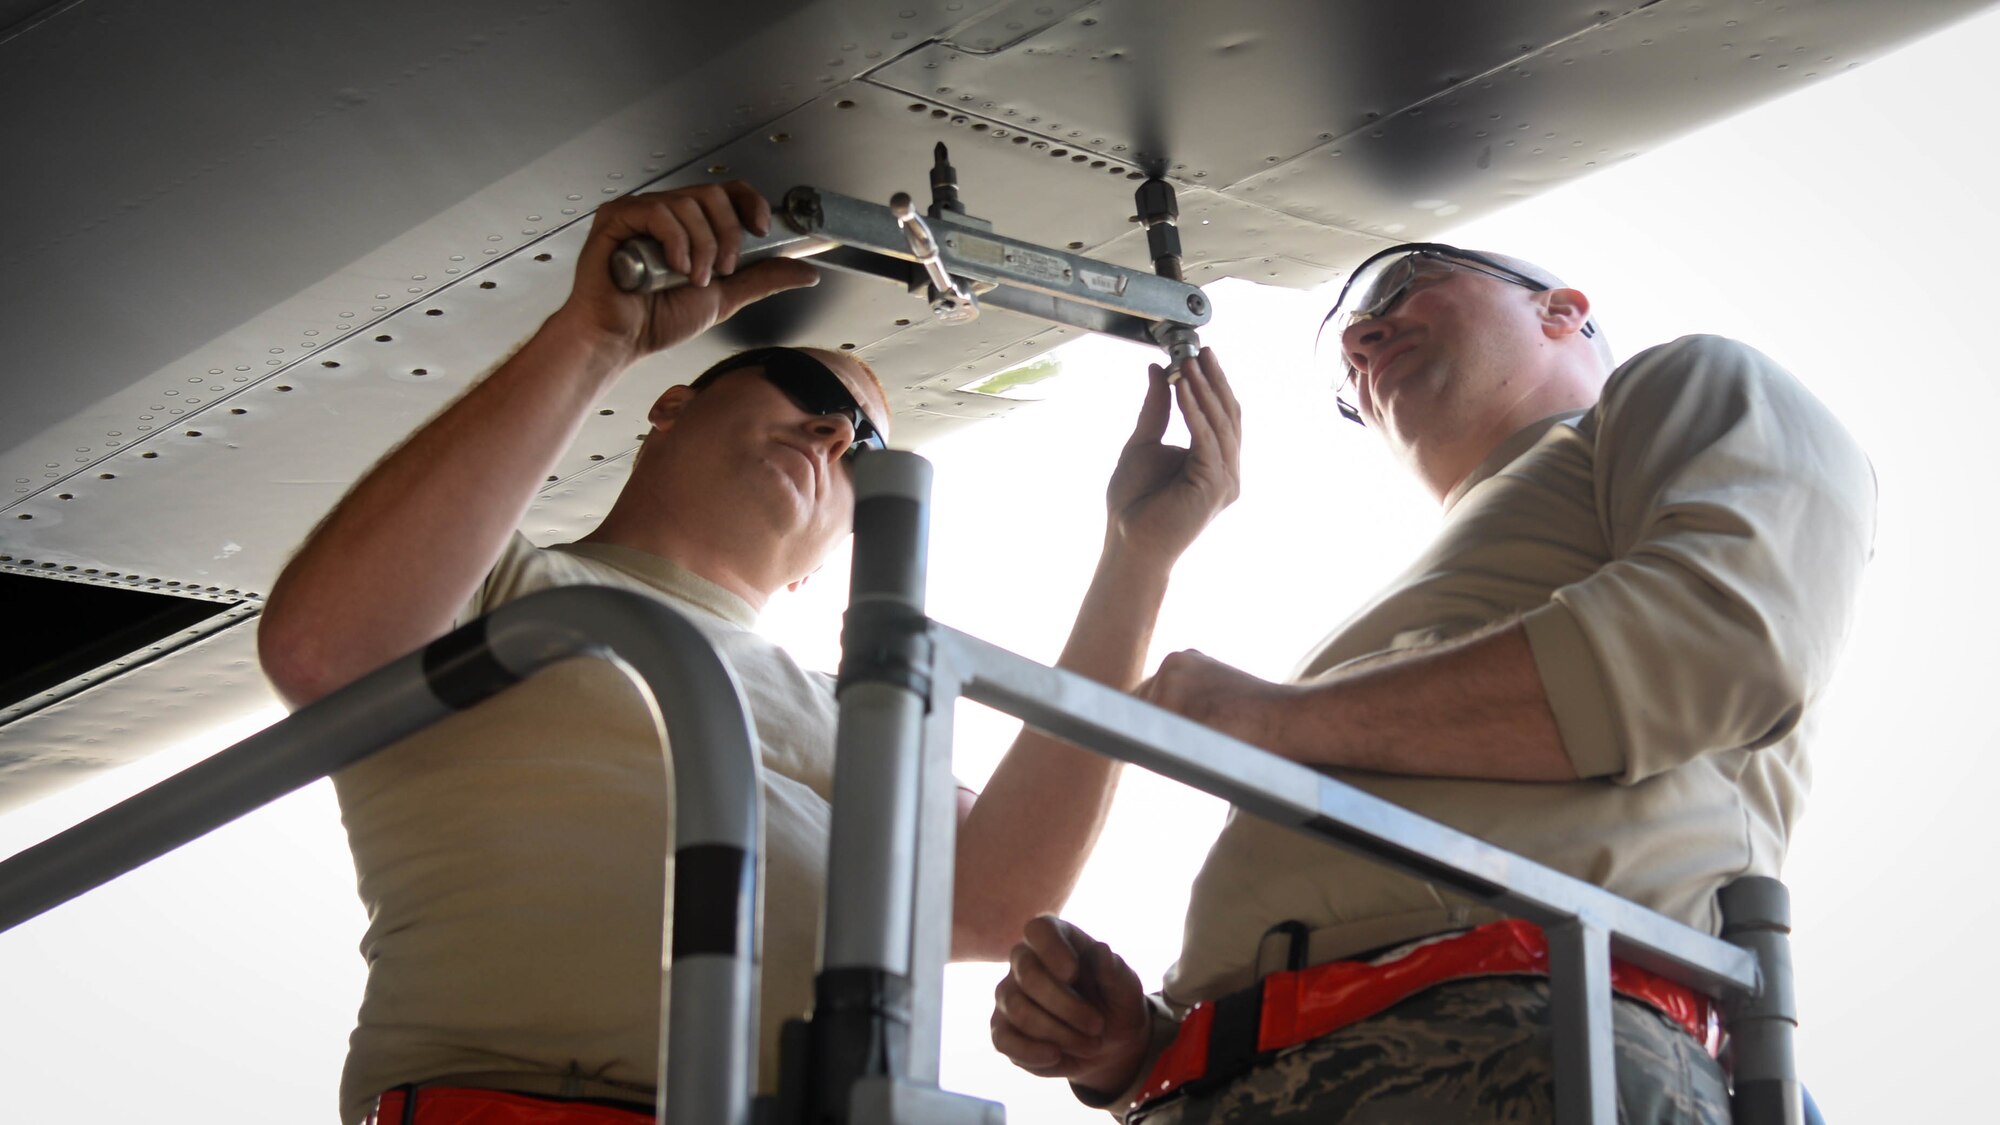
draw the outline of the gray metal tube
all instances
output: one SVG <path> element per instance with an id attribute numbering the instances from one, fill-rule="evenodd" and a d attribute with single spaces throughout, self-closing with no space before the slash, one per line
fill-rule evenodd
<path id="1" fill-rule="evenodd" d="M 865 454 L 855 462 L 856 528 L 849 615 L 843 660 L 827 894 L 829 907 L 821 967 L 881 969 L 898 976 L 908 976 L 918 814 L 918 767 L 928 686 L 897 678 L 909 661 L 891 648 L 906 637 L 891 636 L 880 651 L 863 651 L 869 620 L 923 622 L 930 464 L 914 453 L 888 451 Z"/>
<path id="2" fill-rule="evenodd" d="M 957 810 L 957 782 L 951 766 L 956 700 L 960 694 L 955 671 L 942 659 L 933 665 L 933 709 L 925 722 L 920 773 L 919 826 L 914 889 L 910 979 L 910 1032 L 907 1079 L 913 1083 L 935 1085 L 939 1080 L 942 1038 L 943 974 L 950 957 L 954 924 Z"/>
<path id="3" fill-rule="evenodd" d="M 1603 890 L 1387 802 L 1326 776 L 1070 672 L 1044 666 L 948 627 L 934 624 L 932 634 L 943 658 L 959 669 L 966 697 L 1017 717 L 1047 733 L 1093 751 L 1131 763 L 1221 797 L 1249 813 L 1356 852 L 1547 927 L 1584 916 L 1610 933 L 1612 955 L 1717 997 L 1755 993 L 1759 984 L 1753 955 Z"/>
<path id="4" fill-rule="evenodd" d="M 930 466 L 912 453 L 886 451 L 864 454 L 854 463 L 855 529 L 850 602 L 844 626 L 825 925 L 806 1063 L 806 1116 L 820 1125 L 874 1125 L 850 1117 L 858 1080 L 907 1074 L 912 1006 L 911 960 L 919 819 L 922 733 L 932 689 L 930 624 L 923 614 Z"/>
<path id="5" fill-rule="evenodd" d="M 503 606 L 488 617 L 489 644 L 500 663 L 542 666 L 554 653 L 606 642 L 616 653 L 601 652 L 646 685 L 666 737 L 675 783 L 673 837 L 676 859 L 670 976 L 658 1082 L 658 1112 L 663 1123 L 748 1125 L 750 1092 L 756 1081 L 758 1017 L 756 970 L 761 909 L 762 793 L 756 738 L 740 686 L 705 636 L 673 610 L 639 594 L 589 587 L 545 591 Z M 729 916 L 685 910 L 686 906 L 734 891 L 734 909 Z"/>
<path id="6" fill-rule="evenodd" d="M 1732 1120 L 1739 1125 L 1801 1125 L 1805 1118 L 1803 1089 L 1797 1071 L 1793 1040 L 1798 1018 L 1791 963 L 1789 892 L 1783 883 L 1774 878 L 1753 876 L 1736 880 L 1721 891 L 1720 904 L 1724 919 L 1723 938 L 1754 953 L 1762 979 L 1762 991 L 1730 1006 L 1728 1021 L 1733 1065 Z"/>
<path id="7" fill-rule="evenodd" d="M 925 704 L 907 689 L 867 682 L 847 689 L 841 696 L 827 892 L 828 913 L 822 968 L 878 968 L 898 976 L 908 976 L 918 816 L 918 754 L 910 731 L 921 726 Z"/>
<path id="8" fill-rule="evenodd" d="M 1555 1122 L 1559 1125 L 1617 1125 L 1618 1117 L 1609 935 L 1603 928 L 1583 919 L 1544 926 L 1550 953 L 1550 1002 L 1554 1060 Z"/>
<path id="9" fill-rule="evenodd" d="M 422 653 L 402 657 L 278 723 L 0 863 L 0 931 L 8 930 L 431 724 L 454 711 L 432 693 L 424 675 Z"/>
<path id="10" fill-rule="evenodd" d="M 470 707 L 554 662 L 583 654 L 609 659 L 644 686 L 667 737 L 675 778 L 676 899 L 684 904 L 725 891 L 734 893 L 733 909 L 717 912 L 676 911 L 673 991 L 663 1044 L 678 1043 L 663 1065 L 660 1109 L 666 1121 L 747 1125 L 756 1058 L 756 976 L 762 825 L 760 767 L 746 703 L 733 675 L 702 634 L 671 608 L 636 593 L 591 586 L 542 592 L 520 599 L 296 712 L 279 723 L 0 864 L 0 929 L 10 928 L 282 796 L 411 735 L 454 711 Z"/>
<path id="11" fill-rule="evenodd" d="M 614 285 L 627 292 L 657 293 L 688 284 L 688 277 L 673 270 L 666 263 L 663 246 L 650 237 L 641 236 L 627 240 L 614 250 L 609 266 Z M 774 215 L 772 226 L 762 237 L 745 231 L 738 252 L 738 269 L 772 258 L 807 258 L 834 248 L 838 244 L 827 239 L 797 232 L 784 223 L 781 215 Z"/>

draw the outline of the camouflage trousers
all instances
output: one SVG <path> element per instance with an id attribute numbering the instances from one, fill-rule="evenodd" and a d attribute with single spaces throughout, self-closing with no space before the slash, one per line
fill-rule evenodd
<path id="1" fill-rule="evenodd" d="M 1131 1115 L 1130 1125 L 1497 1125 L 1501 1123 L 1544 1123 L 1553 1121 L 1553 1064 L 1546 980 L 1529 977 L 1498 977 L 1453 981 L 1435 986 L 1373 1017 L 1287 1051 L 1269 1063 L 1215 1090 Z M 1613 1004 L 1620 1125 L 1729 1125 L 1726 1081 L 1719 1066 L 1685 1030 L 1644 1004 L 1620 997 Z"/>

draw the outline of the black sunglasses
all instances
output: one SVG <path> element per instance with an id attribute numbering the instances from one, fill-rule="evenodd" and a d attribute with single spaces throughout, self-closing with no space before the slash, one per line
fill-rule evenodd
<path id="1" fill-rule="evenodd" d="M 840 415 L 849 420 L 853 438 L 843 457 L 851 458 L 863 449 L 886 449 L 886 441 L 877 425 L 868 417 L 846 385 L 827 365 L 807 352 L 787 347 L 766 347 L 739 353 L 711 367 L 689 385 L 698 391 L 727 373 L 751 367 L 759 368 L 760 374 L 804 412 L 816 416 Z"/>

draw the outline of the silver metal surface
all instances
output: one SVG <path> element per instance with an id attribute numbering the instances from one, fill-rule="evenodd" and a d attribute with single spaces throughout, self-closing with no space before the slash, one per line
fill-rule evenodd
<path id="1" fill-rule="evenodd" d="M 690 279 L 669 267 L 661 243 L 649 237 L 628 239 L 612 253 L 610 268 L 614 283 L 623 291 L 652 293 L 665 291 L 686 284 Z M 832 248 L 834 243 L 808 236 L 775 224 L 765 235 L 745 232 L 737 257 L 737 269 L 773 258 L 807 258 Z"/>
<path id="2" fill-rule="evenodd" d="M 827 904 L 820 969 L 875 969 L 906 980 L 911 974 L 922 797 L 932 791 L 921 784 L 927 693 L 865 662 L 882 657 L 868 648 L 881 638 L 856 631 L 869 610 L 887 610 L 902 618 L 922 621 L 927 586 L 928 512 L 932 468 L 922 457 L 903 451 L 865 453 L 854 463 L 855 540 L 841 680 L 828 860 Z M 927 677 L 928 666 L 914 670 Z"/>
<path id="3" fill-rule="evenodd" d="M 964 277 L 996 286 L 981 291 L 981 300 L 1050 321 L 1146 343 L 1151 324 L 1162 321 L 1194 325 L 1206 324 L 1211 314 L 1206 298 L 1195 286 L 1139 269 L 1023 241 L 1000 232 L 962 227 L 940 221 L 933 230 L 915 211 L 904 192 L 905 215 L 898 215 L 893 202 L 888 208 L 827 190 L 787 196 L 788 211 L 794 203 L 810 216 L 794 220 L 847 246 L 916 262 L 947 278 Z M 926 255 L 935 253 L 936 263 L 924 262 Z M 839 263 L 840 255 L 829 255 L 828 263 Z M 912 220 L 922 228 L 913 233 Z"/>
<path id="4" fill-rule="evenodd" d="M 935 293 L 929 306 L 935 319 L 949 323 L 960 323 L 977 319 L 978 303 L 947 270 L 942 260 L 939 243 L 907 193 L 898 192 L 890 199 L 889 208 L 905 235 L 910 256 L 923 268 Z"/>
<path id="5" fill-rule="evenodd" d="M 0 180 L 0 297 L 7 309 L 7 410 L 0 412 L 0 556 L 193 585 L 262 593 L 304 534 L 368 465 L 525 338 L 565 295 L 582 226 L 598 202 L 638 189 L 743 177 L 770 195 L 802 182 L 882 201 L 921 182 L 932 145 L 948 140 L 966 205 L 1010 236 L 1147 270 L 1144 233 L 1128 222 L 1132 182 L 1157 166 L 1177 185 L 1188 277 L 1309 285 L 1331 280 L 1385 239 L 1419 236 L 1623 158 L 1712 119 L 1827 76 L 1985 6 L 1985 0 L 1892 5 L 1856 0 L 1678 0 L 1614 9 L 1307 0 L 1215 5 L 955 0 L 757 2 L 709 7 L 601 0 L 282 5 L 96 0 L 29 11 L 0 34 L 0 133 L 13 173 Z M 571 495 L 542 510 L 601 511 L 616 483 L 597 472 L 628 454 L 658 391 L 742 345 L 846 344 L 884 374 L 905 446 L 1020 406 L 959 390 L 1073 335 L 987 299 L 974 325 L 934 325 L 896 288 L 830 272 L 819 287 L 762 304 L 696 343 L 640 365 L 592 414 L 550 486 Z M 76 758 L 39 712 L 15 712 L 0 789 L 73 776 Z M 62 705 L 81 728 L 117 726 L 116 693 L 97 686 Z M 146 665 L 165 677 L 195 649 Z M 133 675 L 110 662 L 96 680 Z"/>
<path id="6" fill-rule="evenodd" d="M 756 1087 L 758 1060 L 758 1008 L 755 973 L 745 972 L 738 958 L 704 955 L 674 959 L 662 1000 L 667 1020 L 661 1036 L 655 1119 L 661 1125 L 690 1121 L 750 1125 L 748 1091 Z M 748 1048 L 730 1049 L 728 1045 L 746 1043 Z"/>
<path id="7" fill-rule="evenodd" d="M 430 692 L 419 653 L 393 662 L 353 683 L 337 701 L 307 709 L 0 863 L 0 930 L 12 928 L 265 804 L 427 726 L 452 712 Z"/>
<path id="8" fill-rule="evenodd" d="M 910 1023 L 907 1078 L 915 1083 L 936 1085 L 941 1063 L 944 970 L 950 960 L 954 923 L 958 783 L 952 768 L 952 749 L 956 715 L 953 703 L 961 693 L 956 675 L 946 660 L 933 666 L 931 708 L 924 725 L 919 780 L 918 829 L 914 880 L 910 964 Z"/>
<path id="9" fill-rule="evenodd" d="M 845 688 L 841 694 L 826 899 L 829 905 L 820 968 L 879 968 L 902 978 L 910 975 L 919 795 L 918 734 L 923 724 L 923 700 L 905 688 L 866 682 Z"/>
<path id="10" fill-rule="evenodd" d="M 1551 1027 L 1554 1051 L 1555 1125 L 1619 1125 L 1609 933 L 1586 917 L 1544 924 L 1550 959 L 1549 976 Z"/>
<path id="11" fill-rule="evenodd" d="M 207 735 L 215 730 L 278 704 L 256 663 L 255 618 L 246 614 L 219 631 L 159 654 L 141 651 L 72 682 L 52 690 L 53 699 L 31 698 L 6 711 L 7 726 L 0 728 L 0 814 L 80 780 Z"/>

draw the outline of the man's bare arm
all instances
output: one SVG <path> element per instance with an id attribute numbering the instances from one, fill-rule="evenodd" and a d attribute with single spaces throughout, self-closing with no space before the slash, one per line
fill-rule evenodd
<path id="1" fill-rule="evenodd" d="M 1162 706 L 1295 761 L 1406 775 L 1540 782 L 1573 781 L 1578 775 L 1565 749 L 1524 629 L 1515 622 L 1454 641 L 1393 653 L 1310 684 L 1278 684 L 1256 678 L 1193 651 L 1170 655 L 1139 694 Z"/>
<path id="2" fill-rule="evenodd" d="M 1185 366 L 1176 386 L 1191 442 L 1187 450 L 1161 445 L 1173 390 L 1156 368 L 1140 418 L 1107 491 L 1110 518 L 1103 552 L 1058 665 L 1124 691 L 1137 685 L 1173 565 L 1192 540 L 1239 492 L 1240 411 L 1215 356 L 1207 352 Z M 957 855 L 953 956 L 966 960 L 1005 959 L 1028 919 L 1054 911 L 1067 899 L 1108 815 L 1119 771 L 1118 763 L 1025 729 L 961 823 Z"/>
<path id="3" fill-rule="evenodd" d="M 310 536 L 272 590 L 259 628 L 260 661 L 282 698 L 296 707 L 322 696 L 444 632 L 475 591 L 597 399 L 634 359 L 692 337 L 759 297 L 814 281 L 813 270 L 799 262 L 770 262 L 733 274 L 743 229 L 764 230 L 770 219 L 767 203 L 745 184 L 731 184 L 634 197 L 601 208 L 581 254 L 572 296 L 517 353 L 373 468 Z M 650 297 L 619 292 L 609 280 L 608 256 L 625 237 L 650 233 L 666 248 L 669 264 L 700 283 Z"/>

